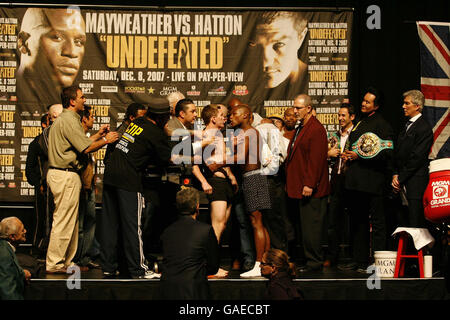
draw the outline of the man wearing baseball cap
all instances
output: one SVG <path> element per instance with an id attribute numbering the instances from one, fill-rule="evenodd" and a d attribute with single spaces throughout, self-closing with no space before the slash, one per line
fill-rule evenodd
<path id="1" fill-rule="evenodd" d="M 106 165 L 104 175 L 103 204 L 103 213 L 100 226 L 100 243 L 102 248 L 101 261 L 103 272 L 106 277 L 113 276 L 118 273 L 118 255 L 117 248 L 123 248 L 127 267 L 127 271 L 132 278 L 143 278 L 148 279 L 159 278 L 160 275 L 150 271 L 145 262 L 145 257 L 143 251 L 141 222 L 144 200 L 143 196 L 142 173 L 150 164 L 161 167 L 169 165 L 171 154 L 167 136 L 164 130 L 170 115 L 170 109 L 168 100 L 164 98 L 155 98 L 149 104 L 145 116 L 137 118 L 131 122 L 114 149 Z M 119 238 L 124 242 L 121 246 L 118 242 Z"/>

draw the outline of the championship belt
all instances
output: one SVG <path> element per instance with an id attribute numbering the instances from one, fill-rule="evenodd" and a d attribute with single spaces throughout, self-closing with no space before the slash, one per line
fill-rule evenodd
<path id="1" fill-rule="evenodd" d="M 383 140 L 378 137 L 375 133 L 368 132 L 360 136 L 356 142 L 352 146 L 352 151 L 357 152 L 358 156 L 364 159 L 369 159 L 374 157 L 379 154 L 382 150 L 387 149 L 393 149 L 393 142 L 390 140 Z"/>
<path id="2" fill-rule="evenodd" d="M 328 134 L 328 148 L 330 149 L 336 146 L 339 146 L 340 144 L 340 138 L 336 132 L 332 132 Z"/>

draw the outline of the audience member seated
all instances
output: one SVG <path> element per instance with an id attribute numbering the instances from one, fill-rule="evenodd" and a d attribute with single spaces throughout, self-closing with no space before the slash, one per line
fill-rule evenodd
<path id="1" fill-rule="evenodd" d="M 301 292 L 292 281 L 292 278 L 295 277 L 295 265 L 289 261 L 287 254 L 281 250 L 272 248 L 264 253 L 260 266 L 262 275 L 270 280 L 267 285 L 266 298 L 272 300 L 303 300 L 303 296 Z"/>
<path id="2" fill-rule="evenodd" d="M 216 274 L 219 268 L 219 252 L 218 243 L 213 228 L 209 225 L 196 220 L 199 213 L 199 193 L 195 188 L 186 187 L 178 192 L 176 198 L 176 204 L 180 215 L 179 219 L 165 230 L 161 238 L 163 251 L 163 258 L 161 282 L 161 293 L 163 299 L 193 300 L 206 299 L 210 298 L 207 276 Z"/>
<path id="3" fill-rule="evenodd" d="M 31 274 L 28 270 L 24 269 L 20 266 L 15 253 L 18 244 L 26 241 L 26 230 L 22 222 L 17 217 L 9 217 L 3 219 L 0 223 L 0 300 L 24 300 L 23 293 L 24 293 L 25 281 L 27 281 L 31 278 Z"/>

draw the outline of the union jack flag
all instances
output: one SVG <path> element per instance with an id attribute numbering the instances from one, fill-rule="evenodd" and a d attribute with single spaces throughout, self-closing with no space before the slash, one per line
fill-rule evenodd
<path id="1" fill-rule="evenodd" d="M 425 105 L 423 110 L 423 114 L 432 126 L 434 134 L 434 141 L 430 155 L 430 159 L 436 159 L 450 157 L 450 56 L 450 23 L 432 22 L 424 22 L 418 21 L 417 25 L 420 42 L 421 68 L 421 90 L 425 97 Z"/>

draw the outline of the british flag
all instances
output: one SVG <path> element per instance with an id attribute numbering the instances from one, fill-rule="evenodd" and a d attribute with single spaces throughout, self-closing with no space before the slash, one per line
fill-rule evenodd
<path id="1" fill-rule="evenodd" d="M 419 21 L 417 25 L 420 40 L 421 72 L 421 89 L 425 97 L 425 105 L 423 110 L 423 114 L 433 127 L 434 137 L 434 143 L 430 155 L 430 159 L 436 159 L 450 157 L 450 56 L 450 23 L 432 22 L 423 22 Z"/>

